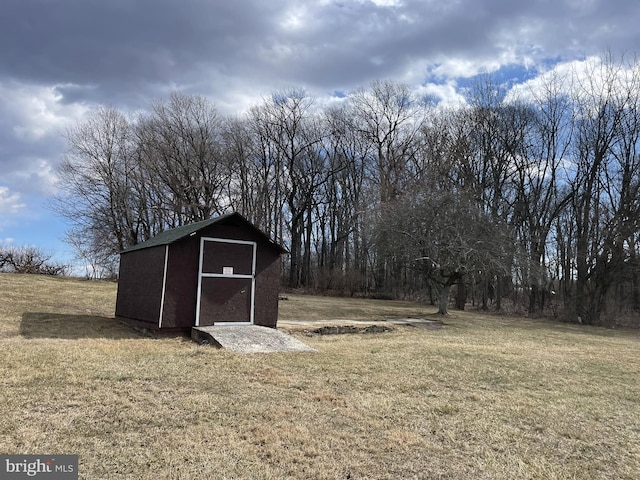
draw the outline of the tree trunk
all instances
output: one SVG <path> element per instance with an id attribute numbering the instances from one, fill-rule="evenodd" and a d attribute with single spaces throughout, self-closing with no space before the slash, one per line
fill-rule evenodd
<path id="1" fill-rule="evenodd" d="M 300 274 L 302 259 L 302 247 L 301 230 L 299 226 L 299 222 L 292 222 L 291 237 L 291 249 L 290 256 L 291 262 L 289 274 L 289 287 L 296 288 L 300 287 Z"/>
<path id="2" fill-rule="evenodd" d="M 640 287 L 639 289 L 640 281 L 640 277 L 638 273 L 638 268 L 632 268 L 632 280 L 631 284 L 632 288 L 632 307 L 635 312 L 640 311 Z"/>
<path id="3" fill-rule="evenodd" d="M 440 290 L 439 307 L 438 314 L 443 315 L 448 315 L 449 294 L 450 292 L 451 284 L 448 280 L 442 287 L 441 292 Z"/>
<path id="4" fill-rule="evenodd" d="M 460 282 L 458 285 L 456 299 L 456 309 L 464 311 L 467 297 L 467 292 L 466 283 Z"/>
<path id="5" fill-rule="evenodd" d="M 311 207 L 307 210 L 307 214 L 304 237 L 304 248 L 302 260 L 301 279 L 301 286 L 309 286 L 311 283 L 311 246 L 312 228 L 313 228 Z"/>
<path id="6" fill-rule="evenodd" d="M 538 301 L 538 285 L 534 282 L 532 282 L 530 286 L 529 305 L 529 309 L 528 309 L 530 314 L 536 313 L 537 309 Z"/>
<path id="7" fill-rule="evenodd" d="M 488 299 L 489 295 L 488 288 L 488 279 L 486 273 L 482 278 L 482 304 L 481 309 L 485 311 L 488 310 Z"/>
<path id="8" fill-rule="evenodd" d="M 589 315 L 589 310 L 587 306 L 589 302 L 587 291 L 587 276 L 588 272 L 587 255 L 587 242 L 584 234 L 581 234 L 577 240 L 576 257 L 576 284 L 574 302 L 574 321 L 581 323 L 591 323 L 592 315 Z"/>
<path id="9" fill-rule="evenodd" d="M 504 279 L 503 275 L 499 274 L 496 277 L 496 291 L 495 289 L 496 296 L 495 294 L 496 299 L 495 310 L 497 311 L 501 311 L 502 307 L 501 303 L 503 294 Z"/>

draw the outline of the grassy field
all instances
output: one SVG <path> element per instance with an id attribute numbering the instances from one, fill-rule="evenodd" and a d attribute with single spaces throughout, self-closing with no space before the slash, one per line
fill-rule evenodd
<path id="1" fill-rule="evenodd" d="M 79 454 L 81 479 L 639 479 L 640 471 L 640 332 L 584 327 L 455 311 L 440 331 L 402 326 L 389 333 L 298 337 L 319 352 L 237 355 L 179 338 L 154 339 L 141 336 L 113 320 L 116 284 L 0 273 L 0 454 Z M 434 309 L 410 303 L 291 296 L 281 303 L 281 319 L 372 319 L 433 315 Z"/>

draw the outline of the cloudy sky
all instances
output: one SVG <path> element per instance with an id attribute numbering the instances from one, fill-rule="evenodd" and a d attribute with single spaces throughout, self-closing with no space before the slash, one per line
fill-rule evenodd
<path id="1" fill-rule="evenodd" d="M 147 108 L 151 101 L 166 97 L 173 90 L 210 96 L 222 113 L 240 114 L 270 92 L 287 87 L 303 87 L 321 101 L 382 79 L 399 80 L 449 102 L 459 98 L 459 86 L 480 73 L 494 73 L 512 81 L 530 80 L 545 71 L 609 51 L 616 53 L 640 53 L 640 2 L 629 0 L 285 0 L 3 0 L 0 15 L 0 243 L 39 246 L 61 258 L 70 258 L 71 252 L 61 241 L 66 225 L 46 208 L 47 198 L 55 189 L 55 169 L 66 149 L 62 135 L 66 126 L 81 120 L 95 105 L 107 103 L 128 111 Z"/>

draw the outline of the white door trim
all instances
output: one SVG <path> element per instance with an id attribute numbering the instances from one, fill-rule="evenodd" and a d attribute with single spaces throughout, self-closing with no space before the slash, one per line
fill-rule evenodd
<path id="1" fill-rule="evenodd" d="M 195 325 L 200 327 L 200 313 L 202 281 L 203 278 L 228 278 L 251 279 L 250 316 L 249 322 L 214 322 L 214 325 L 254 325 L 255 295 L 255 287 L 256 263 L 257 243 L 252 241 L 219 238 L 215 237 L 200 237 L 200 243 L 198 277 L 197 301 L 196 304 L 196 318 Z M 248 245 L 252 246 L 252 259 L 251 274 L 219 273 L 213 273 L 203 272 L 203 262 L 205 242 L 211 242 L 237 244 Z"/>

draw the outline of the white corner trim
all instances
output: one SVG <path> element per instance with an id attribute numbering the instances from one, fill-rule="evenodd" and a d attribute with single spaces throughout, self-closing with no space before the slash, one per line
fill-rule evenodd
<path id="1" fill-rule="evenodd" d="M 161 299 L 158 327 L 161 328 L 162 326 L 162 322 L 164 307 L 166 287 L 168 260 L 169 247 L 168 243 L 165 247 L 164 267 L 163 274 L 162 290 Z"/>

